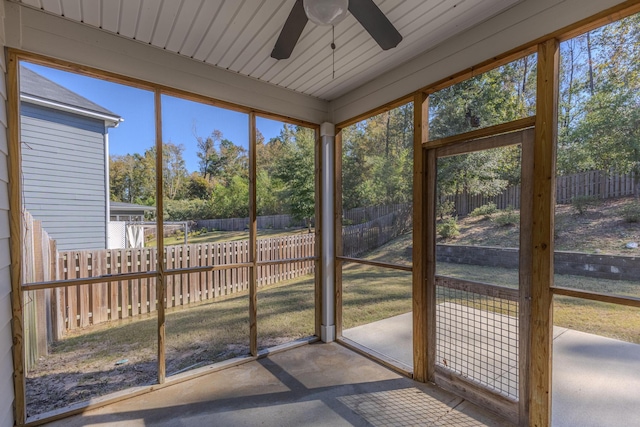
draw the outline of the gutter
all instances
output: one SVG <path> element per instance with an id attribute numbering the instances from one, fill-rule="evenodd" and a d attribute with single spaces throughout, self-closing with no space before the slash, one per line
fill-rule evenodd
<path id="1" fill-rule="evenodd" d="M 110 128 L 114 128 L 124 121 L 122 117 L 100 113 L 93 111 L 45 99 L 20 93 L 20 100 L 26 102 L 59 110 L 101 120 L 105 122 L 106 127 Z"/>

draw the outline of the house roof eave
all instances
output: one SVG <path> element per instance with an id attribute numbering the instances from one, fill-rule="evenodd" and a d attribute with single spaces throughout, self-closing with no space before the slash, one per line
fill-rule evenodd
<path id="1" fill-rule="evenodd" d="M 59 110 L 92 118 L 104 121 L 106 126 L 112 128 L 116 127 L 125 120 L 121 117 L 97 112 L 46 99 L 31 95 L 21 93 L 20 97 L 21 101 L 30 103 Z"/>

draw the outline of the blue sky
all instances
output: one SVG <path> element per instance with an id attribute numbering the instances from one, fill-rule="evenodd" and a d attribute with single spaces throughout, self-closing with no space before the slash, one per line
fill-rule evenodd
<path id="1" fill-rule="evenodd" d="M 154 99 L 152 92 L 28 63 L 22 64 L 49 79 L 79 94 L 124 118 L 123 122 L 116 128 L 109 130 L 110 154 L 125 154 L 142 153 L 155 144 Z M 198 169 L 198 163 L 195 132 L 197 136 L 205 137 L 217 129 L 229 140 L 246 148 L 248 143 L 248 115 L 233 111 L 164 95 L 163 100 L 163 141 L 185 145 L 184 156 L 189 173 Z M 264 136 L 267 141 L 271 138 L 277 136 L 282 128 L 283 123 L 268 119 L 258 117 L 256 121 L 258 129 Z"/>

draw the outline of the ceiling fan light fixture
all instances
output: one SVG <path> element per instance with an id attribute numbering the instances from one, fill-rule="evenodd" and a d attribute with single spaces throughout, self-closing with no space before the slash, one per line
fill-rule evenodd
<path id="1" fill-rule="evenodd" d="M 349 0 L 303 0 L 304 10 L 309 20 L 319 25 L 335 25 L 343 20 L 346 16 L 348 12 Z"/>

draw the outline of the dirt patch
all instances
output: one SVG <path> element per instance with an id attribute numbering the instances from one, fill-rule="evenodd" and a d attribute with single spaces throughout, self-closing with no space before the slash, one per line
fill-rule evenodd
<path id="1" fill-rule="evenodd" d="M 63 361 L 59 355 L 53 354 L 39 362 L 26 379 L 26 395 L 29 415 L 39 414 L 63 407 L 95 397 L 107 394 L 127 388 L 154 383 L 157 379 L 157 366 L 155 360 L 131 360 L 121 365 L 99 366 L 79 363 L 75 369 L 71 368 L 75 363 L 67 357 Z"/>
<path id="2" fill-rule="evenodd" d="M 624 246 L 630 242 L 640 242 L 640 223 L 625 222 L 622 212 L 624 208 L 635 203 L 635 198 L 624 198 L 603 200 L 582 214 L 578 214 L 571 205 L 557 205 L 555 215 L 555 250 L 632 256 L 640 253 L 640 249 L 631 249 Z M 500 213 L 496 213 L 487 218 L 467 216 L 458 220 L 460 236 L 440 242 L 446 244 L 485 246 L 510 247 L 518 247 L 520 234 L 518 226 L 500 226 L 495 220 Z M 519 214 L 519 210 L 513 212 Z"/>

